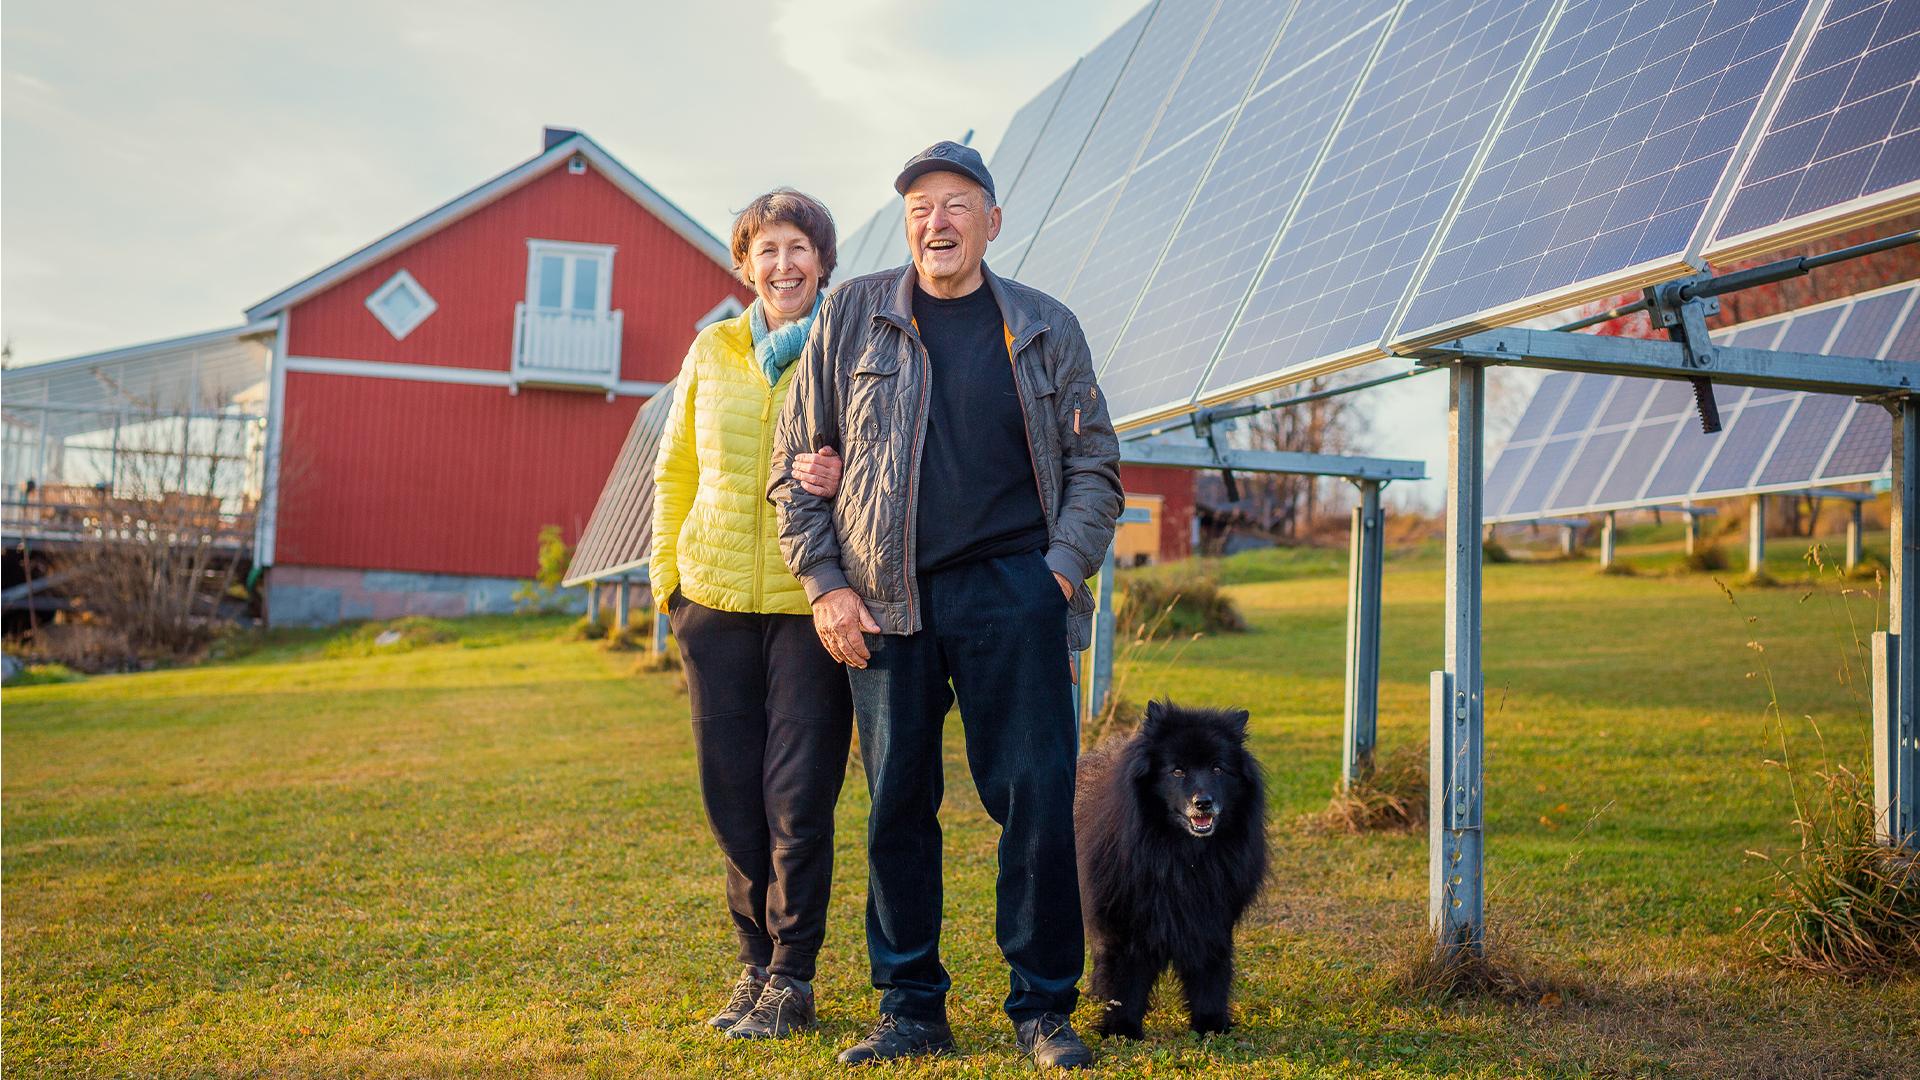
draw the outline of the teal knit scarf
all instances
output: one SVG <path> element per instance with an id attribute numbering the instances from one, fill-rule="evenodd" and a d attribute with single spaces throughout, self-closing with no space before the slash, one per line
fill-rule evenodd
<path id="1" fill-rule="evenodd" d="M 771 386 L 776 384 L 784 371 L 800 354 L 813 321 L 824 299 L 824 295 L 817 295 L 814 305 L 806 316 L 770 331 L 765 320 L 762 301 L 757 298 L 749 308 L 751 331 L 754 351 Z"/>

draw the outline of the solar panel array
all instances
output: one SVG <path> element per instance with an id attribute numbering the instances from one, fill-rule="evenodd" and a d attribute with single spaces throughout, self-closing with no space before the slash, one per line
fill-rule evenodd
<path id="1" fill-rule="evenodd" d="M 601 495 L 575 549 L 564 584 L 570 586 L 615 576 L 636 574 L 646 566 L 650 551 L 655 490 L 654 471 L 659 445 L 675 392 L 675 384 L 669 384 L 639 408 Z"/>
<path id="2" fill-rule="evenodd" d="M 1840 396 L 1754 388 L 1718 387 L 1723 431 L 1708 436 L 1695 421 L 1691 389 L 1686 382 L 1555 372 L 1546 375 L 1489 472 L 1485 492 L 1486 521 L 1517 521 L 1878 479 L 1890 475 L 1891 420 L 1885 408 Z M 1713 338 L 1720 345 L 1920 361 L 1920 282 L 1909 282 L 1717 331 Z"/>
<path id="3" fill-rule="evenodd" d="M 1117 422 L 1126 428 L 1369 361 L 1465 330 L 1504 324 L 1688 273 L 1718 235 L 1851 228 L 1920 206 L 1920 0 L 1155 0 L 1018 111 L 992 160 L 1006 224 L 987 255 L 990 266 L 1064 299 L 1086 330 Z M 906 261 L 897 199 L 852 234 L 841 277 Z M 1780 410 L 1765 397 L 1751 402 L 1762 421 Z"/>

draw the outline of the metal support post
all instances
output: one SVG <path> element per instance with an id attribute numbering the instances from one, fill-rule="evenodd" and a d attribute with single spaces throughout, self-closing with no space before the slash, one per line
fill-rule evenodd
<path id="1" fill-rule="evenodd" d="M 1342 783 L 1349 786 L 1372 775 L 1377 732 L 1384 530 L 1379 481 L 1356 481 L 1361 500 L 1352 513 L 1350 548 Z"/>
<path id="2" fill-rule="evenodd" d="M 599 582 L 590 582 L 587 587 L 587 618 L 589 622 L 597 622 L 600 614 Z"/>
<path id="3" fill-rule="evenodd" d="M 1430 866 L 1429 919 L 1442 955 L 1465 949 L 1478 954 L 1484 947 L 1483 837 L 1482 832 L 1484 709 L 1480 652 L 1482 551 L 1479 542 L 1483 498 L 1485 375 L 1479 363 L 1456 363 L 1450 372 L 1449 449 L 1447 508 L 1445 670 L 1432 673 L 1430 727 Z"/>
<path id="4" fill-rule="evenodd" d="M 1850 505 L 1850 513 L 1846 540 L 1845 569 L 1849 574 L 1856 570 L 1863 558 L 1863 543 L 1862 532 L 1863 502 L 1855 499 Z"/>
<path id="5" fill-rule="evenodd" d="M 1920 615 L 1920 566 L 1915 566 L 1920 517 L 1920 476 L 1920 403 L 1910 398 L 1894 407 L 1889 619 L 1887 632 L 1873 635 L 1873 686 L 1875 804 L 1883 840 L 1920 852 L 1920 716 L 1920 672 L 1916 672 L 1916 652 L 1920 652 L 1920 631 L 1910 624 Z"/>
<path id="6" fill-rule="evenodd" d="M 627 579 L 623 578 L 616 581 L 615 620 L 615 633 L 623 633 L 628 629 L 630 620 L 630 603 L 631 587 Z"/>
<path id="7" fill-rule="evenodd" d="M 1763 572 L 1765 552 L 1765 512 L 1766 496 L 1757 494 L 1750 497 L 1749 508 L 1748 535 L 1748 574 L 1757 575 Z"/>
<path id="8" fill-rule="evenodd" d="M 1562 525 L 1561 550 L 1564 557 L 1572 557 L 1576 549 L 1577 533 L 1579 526 L 1570 522 Z"/>
<path id="9" fill-rule="evenodd" d="M 1116 568 L 1115 546 L 1111 542 L 1103 558 L 1096 585 L 1097 605 L 1089 654 L 1078 666 L 1085 685 L 1081 688 L 1079 718 L 1082 729 L 1106 708 L 1111 689 L 1117 628 L 1113 597 Z M 1150 512 L 1142 508 L 1127 508 L 1117 518 L 1117 524 L 1141 524 L 1153 521 Z"/>
<path id="10" fill-rule="evenodd" d="M 651 653 L 656 656 L 663 656 L 666 651 L 667 640 L 670 633 L 670 625 L 667 613 L 663 610 L 656 608 L 654 613 L 650 646 Z"/>
<path id="11" fill-rule="evenodd" d="M 1685 514 L 1685 555 L 1692 556 L 1697 555 L 1698 543 L 1698 517 L 1689 506 Z"/>
<path id="12" fill-rule="evenodd" d="M 1603 569 L 1611 568 L 1614 562 L 1617 523 L 1615 511 L 1607 511 L 1603 519 L 1602 528 L 1600 564 Z"/>

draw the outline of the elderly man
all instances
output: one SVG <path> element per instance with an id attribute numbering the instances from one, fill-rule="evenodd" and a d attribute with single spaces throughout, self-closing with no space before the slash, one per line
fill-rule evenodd
<path id="1" fill-rule="evenodd" d="M 1093 1057 L 1068 1023 L 1084 961 L 1071 817 L 1077 744 L 1071 656 L 1088 642 L 1093 601 L 1083 582 L 1097 569 L 1123 505 L 1116 440 L 1094 377 L 1088 345 L 1073 314 L 1049 295 L 991 273 L 982 260 L 1001 223 L 990 174 L 975 150 L 942 141 L 909 161 L 894 183 L 903 196 L 912 265 L 850 281 L 829 298 L 818 315 L 775 437 L 769 495 L 779 507 L 782 554 L 811 600 L 816 630 L 830 652 L 848 666 L 870 795 L 868 937 L 873 985 L 882 992 L 880 1022 L 866 1039 L 839 1055 L 848 1064 L 948 1052 L 954 1047 L 944 1010 L 950 980 L 938 957 L 941 910 L 941 737 L 944 715 L 958 699 L 972 777 L 987 812 L 1000 826 L 996 935 L 1012 977 L 1006 1004 L 1021 1050 L 1043 1065 L 1083 1066 Z M 795 457 L 830 446 L 840 450 L 845 479 L 835 499 L 808 493 L 794 476 Z"/>

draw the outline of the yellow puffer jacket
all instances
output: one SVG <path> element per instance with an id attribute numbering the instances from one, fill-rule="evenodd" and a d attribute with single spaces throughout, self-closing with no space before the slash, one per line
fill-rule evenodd
<path id="1" fill-rule="evenodd" d="M 708 326 L 696 337 L 679 376 L 656 462 L 650 581 L 656 598 L 663 601 L 678 587 L 686 598 L 706 607 L 733 612 L 808 614 L 812 610 L 800 585 L 784 564 L 780 551 L 775 508 L 765 499 L 774 427 L 798 364 L 789 366 L 771 388 L 753 351 L 749 314 Z"/>

